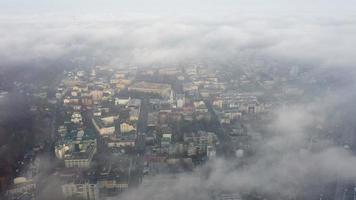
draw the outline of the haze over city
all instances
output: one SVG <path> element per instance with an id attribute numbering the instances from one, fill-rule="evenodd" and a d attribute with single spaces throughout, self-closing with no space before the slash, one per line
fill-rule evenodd
<path id="1" fill-rule="evenodd" d="M 356 109 L 355 102 L 356 56 L 356 2 L 349 0 L 334 1 L 230 0 L 132 1 L 96 0 L 57 1 L 49 0 L 1 0 L 0 5 L 0 199 L 24 199 L 149 200 L 265 200 L 272 199 L 356 200 Z"/>

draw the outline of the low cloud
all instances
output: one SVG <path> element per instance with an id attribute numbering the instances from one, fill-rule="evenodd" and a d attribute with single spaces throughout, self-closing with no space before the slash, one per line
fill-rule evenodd
<path id="1" fill-rule="evenodd" d="M 239 15 L 205 19 L 182 17 L 171 18 L 155 17 L 146 18 L 140 17 L 121 17 L 108 20 L 101 20 L 101 18 L 71 18 L 49 17 L 49 19 L 32 19 L 27 20 L 2 18 L 1 22 L 0 56 L 3 66 L 23 64 L 34 62 L 65 60 L 70 61 L 78 65 L 93 64 L 110 64 L 115 66 L 128 65 L 146 66 L 154 64 L 162 64 L 171 65 L 193 60 L 197 61 L 212 62 L 216 64 L 242 60 L 251 57 L 266 60 L 279 60 L 308 65 L 341 67 L 350 66 L 356 61 L 354 56 L 356 40 L 354 36 L 356 32 L 356 22 L 352 16 L 341 16 L 329 21 L 328 17 L 313 16 L 307 17 L 297 16 L 282 16 Z"/>
<path id="2" fill-rule="evenodd" d="M 340 145 L 335 145 L 332 138 L 327 137 L 326 133 L 330 127 L 335 126 L 335 121 L 329 121 L 330 113 L 322 108 L 327 105 L 335 108 L 336 104 L 330 104 L 330 100 L 320 103 L 312 103 L 304 105 L 285 107 L 275 112 L 275 118 L 264 133 L 259 132 L 254 134 L 262 134 L 264 139 L 256 141 L 257 149 L 255 155 L 245 161 L 242 167 L 239 159 L 225 159 L 221 158 L 211 162 L 192 173 L 179 175 L 173 178 L 169 176 L 158 176 L 150 180 L 149 184 L 125 193 L 120 199 L 171 199 L 175 200 L 192 199 L 198 200 L 203 199 L 211 199 L 214 193 L 218 191 L 245 194 L 256 192 L 272 199 L 310 199 L 317 198 L 320 194 L 325 193 L 325 187 L 329 184 L 335 184 L 336 180 L 343 181 L 355 180 L 356 176 L 356 159 L 349 150 Z M 341 134 L 355 134 L 345 132 Z"/>

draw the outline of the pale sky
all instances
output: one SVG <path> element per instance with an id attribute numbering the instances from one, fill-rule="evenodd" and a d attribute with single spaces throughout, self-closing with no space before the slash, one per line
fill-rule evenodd
<path id="1" fill-rule="evenodd" d="M 202 13 L 207 14 L 243 12 L 320 12 L 327 13 L 331 15 L 336 14 L 341 14 L 346 12 L 351 13 L 356 11 L 356 0 L 0 0 L 0 13 L 7 15 L 12 14 L 16 15 L 21 14 L 46 14 L 50 13 L 71 15 L 92 14 L 111 14 L 130 13 L 153 14 L 159 15 L 162 14 L 198 14 Z"/>

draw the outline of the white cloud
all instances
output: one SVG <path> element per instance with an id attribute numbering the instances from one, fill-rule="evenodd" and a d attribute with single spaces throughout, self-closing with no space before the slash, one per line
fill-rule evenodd
<path id="1" fill-rule="evenodd" d="M 110 20 L 89 20 L 81 19 L 73 20 L 53 18 L 57 20 L 48 19 L 23 21 L 19 20 L 10 21 L 3 19 L 1 23 L 0 38 L 0 57 L 2 61 L 1 65 L 7 65 L 27 63 L 34 59 L 49 59 L 55 62 L 58 59 L 70 60 L 79 57 L 110 63 L 123 62 L 141 65 L 148 65 L 156 63 L 165 63 L 180 62 L 186 60 L 210 60 L 227 61 L 234 60 L 243 52 L 251 52 L 263 59 L 284 60 L 321 66 L 348 67 L 354 64 L 356 60 L 352 53 L 356 50 L 356 41 L 354 35 L 356 31 L 356 21 L 348 17 L 342 17 L 329 23 L 314 17 L 307 18 L 289 17 L 263 17 L 256 15 L 242 15 L 223 19 L 204 20 L 195 18 L 165 18 L 155 17 L 146 19 L 140 18 L 122 18 Z"/>

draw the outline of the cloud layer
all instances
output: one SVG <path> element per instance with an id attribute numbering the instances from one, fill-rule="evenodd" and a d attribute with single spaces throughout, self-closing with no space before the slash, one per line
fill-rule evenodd
<path id="1" fill-rule="evenodd" d="M 196 60 L 208 62 L 214 61 L 218 63 L 240 60 L 252 55 L 261 59 L 280 60 L 318 66 L 348 67 L 353 65 L 356 61 L 354 56 L 356 40 L 354 36 L 356 32 L 356 21 L 352 16 L 346 17 L 338 17 L 331 19 L 326 17 L 280 16 L 243 15 L 239 16 L 227 16 L 223 19 L 219 18 L 204 19 L 183 17 L 177 18 L 152 17 L 148 18 L 132 17 L 123 17 L 110 20 L 102 20 L 98 18 L 85 19 L 52 17 L 54 19 L 11 20 L 3 18 L 1 22 L 0 35 L 0 57 L 2 66 L 23 64 L 33 62 L 64 60 L 79 64 L 81 63 L 122 65 L 129 64 L 143 66 L 161 63 L 168 64 L 174 64 L 190 60 Z"/>

